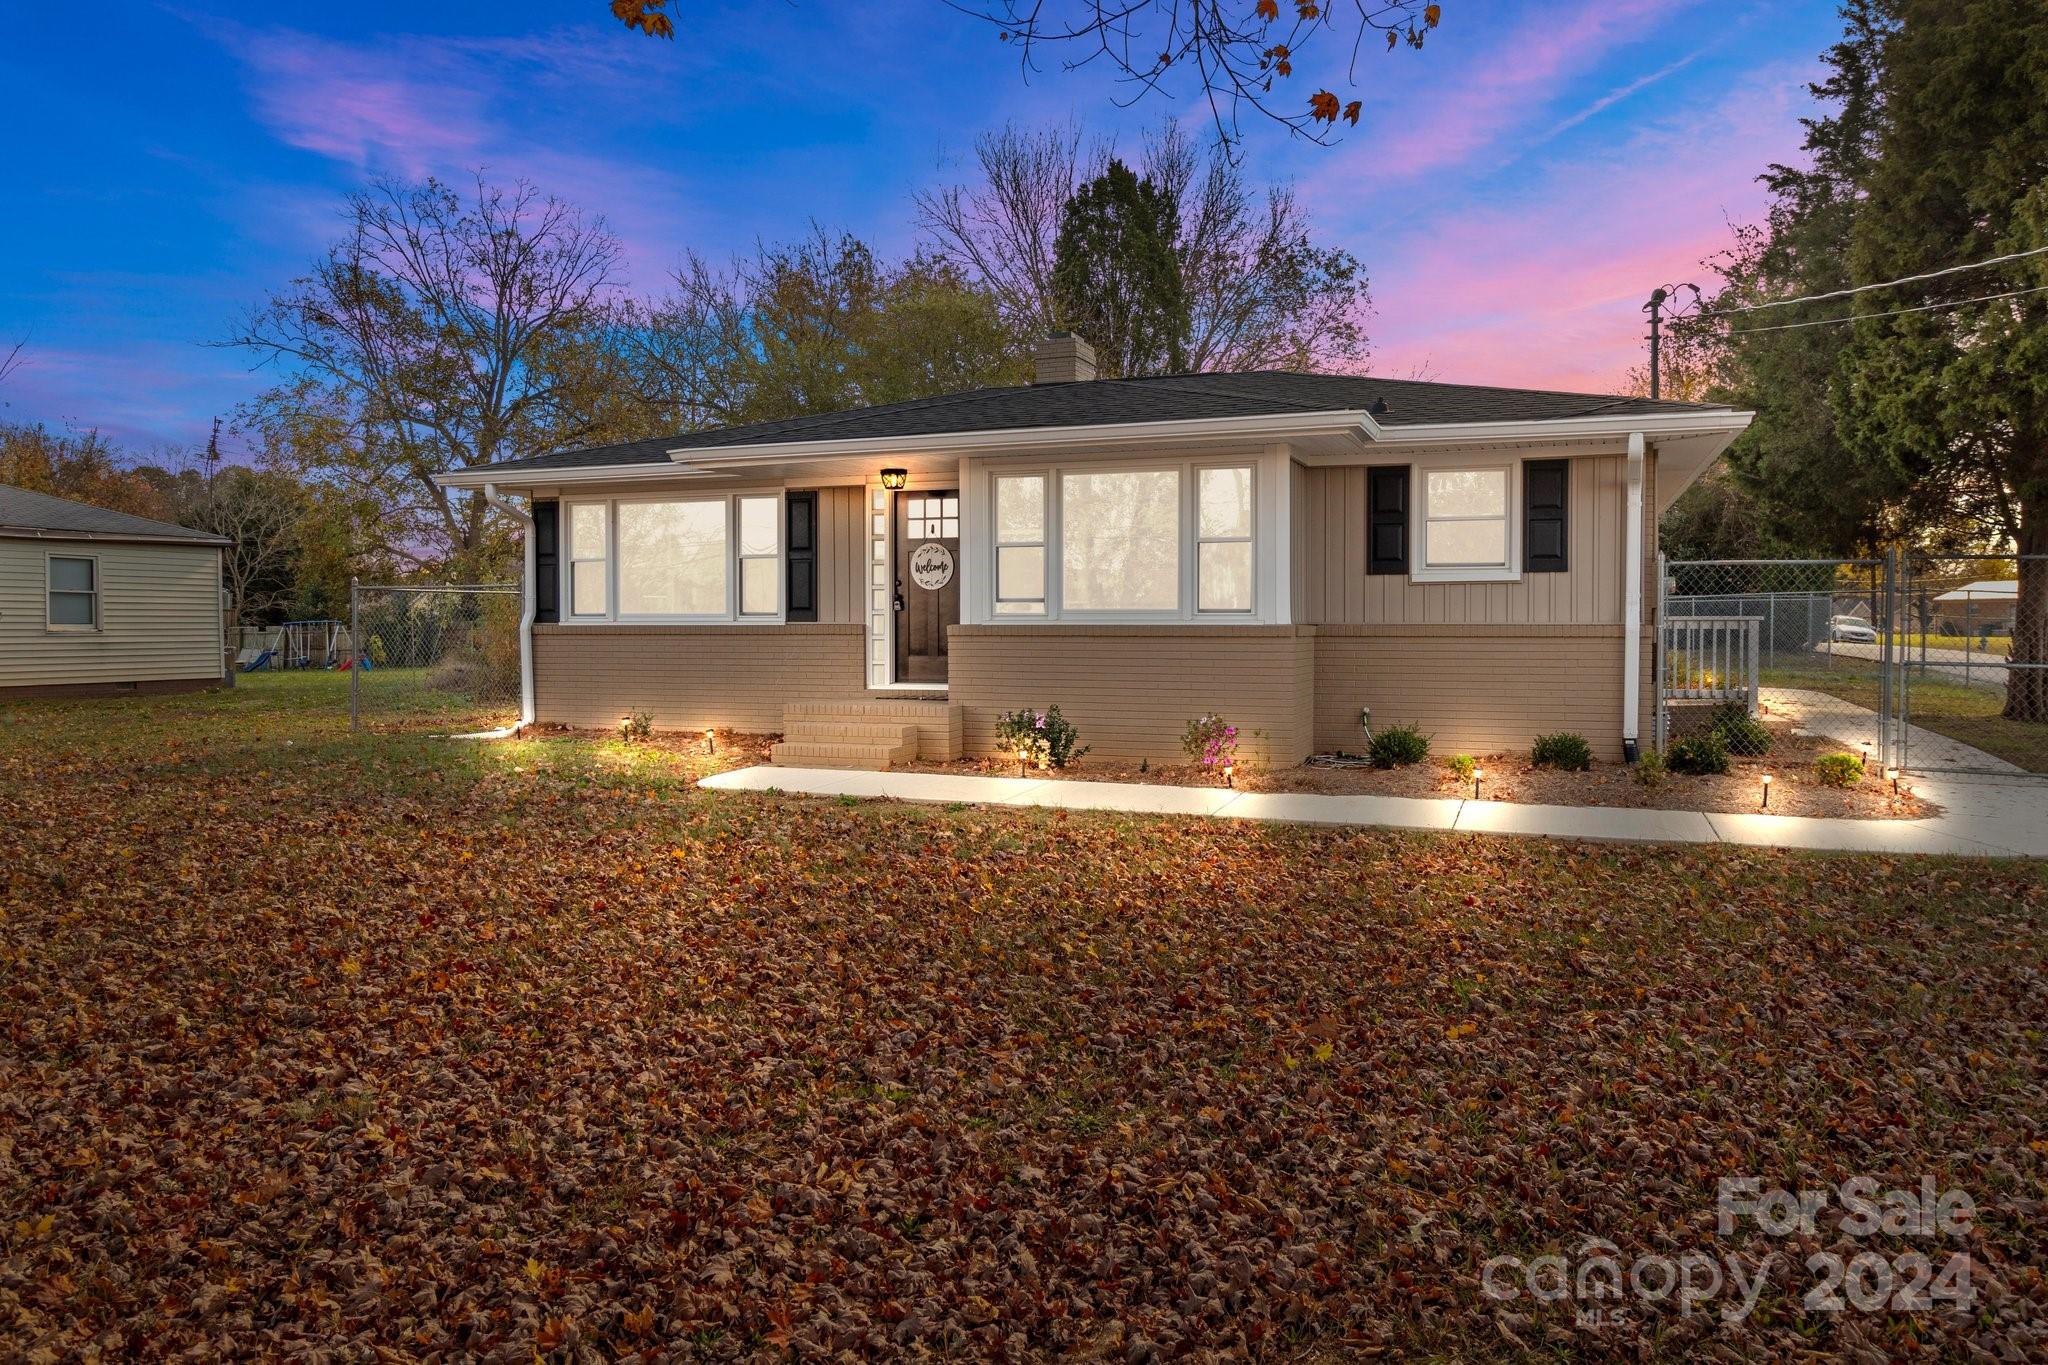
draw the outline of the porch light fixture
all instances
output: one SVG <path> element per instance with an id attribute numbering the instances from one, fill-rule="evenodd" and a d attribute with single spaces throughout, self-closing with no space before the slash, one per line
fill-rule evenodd
<path id="1" fill-rule="evenodd" d="M 1761 776 L 1762 794 L 1760 809 L 1768 810 L 1771 785 L 1773 779 L 1771 774 L 1766 773 Z"/>
<path id="2" fill-rule="evenodd" d="M 907 482 L 907 470 L 900 468 L 885 468 L 880 471 L 880 478 L 882 486 L 888 490 L 894 491 L 903 489 Z"/>

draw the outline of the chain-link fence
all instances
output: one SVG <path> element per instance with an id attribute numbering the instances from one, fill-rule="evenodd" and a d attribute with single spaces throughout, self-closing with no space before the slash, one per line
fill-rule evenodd
<path id="1" fill-rule="evenodd" d="M 1904 562 L 1896 628 L 1902 692 L 1901 727 L 1904 762 L 1916 770 L 2010 773 L 2015 769 L 2048 774 L 2048 556 L 1959 555 L 1908 557 Z"/>
<path id="2" fill-rule="evenodd" d="M 1713 730 L 1738 709 L 1763 725 L 1771 750 L 1791 761 L 1829 751 L 1867 753 L 1873 768 L 1890 762 L 1896 708 L 1887 628 L 1896 584 L 1885 560 L 1725 560 L 1663 563 L 1657 618 L 1657 739 L 1660 749 L 1673 738 Z"/>
<path id="3" fill-rule="evenodd" d="M 476 731 L 516 724 L 520 708 L 520 650 L 518 627 L 524 605 L 518 584 L 435 586 L 355 584 L 338 667 L 351 670 L 349 696 L 351 729 Z"/>

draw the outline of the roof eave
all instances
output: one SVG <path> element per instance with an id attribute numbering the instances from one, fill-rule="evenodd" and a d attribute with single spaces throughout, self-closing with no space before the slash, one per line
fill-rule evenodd
<path id="1" fill-rule="evenodd" d="M 9 526 L 0 526 L 0 538 L 28 540 L 50 540 L 222 547 L 233 545 L 233 541 L 224 537 L 195 535 L 158 535 L 124 532 L 94 532 L 70 529 Z"/>

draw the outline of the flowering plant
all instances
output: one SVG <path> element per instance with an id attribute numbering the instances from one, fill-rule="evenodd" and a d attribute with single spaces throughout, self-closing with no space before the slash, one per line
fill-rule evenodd
<path id="1" fill-rule="evenodd" d="M 1239 729 L 1213 712 L 1192 720 L 1183 735 L 1182 746 L 1192 762 L 1204 767 L 1215 768 L 1236 765 Z"/>
<path id="2" fill-rule="evenodd" d="M 1078 745 L 1078 729 L 1061 715 L 1059 707 L 1054 705 L 1041 710 L 1029 708 L 1003 714 L 997 719 L 996 732 L 999 745 L 1006 755 L 1015 754 L 1023 761 L 1040 768 L 1062 768 L 1088 751 L 1086 747 Z"/>

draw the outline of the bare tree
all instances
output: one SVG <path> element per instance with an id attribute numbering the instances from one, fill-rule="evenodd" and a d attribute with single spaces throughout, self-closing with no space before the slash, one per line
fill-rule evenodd
<path id="1" fill-rule="evenodd" d="M 349 198 L 346 237 L 306 276 L 257 310 L 228 342 L 286 370 L 288 377 L 242 414 L 281 460 L 380 505 L 386 548 L 421 565 L 448 563 L 473 572 L 505 548 L 479 495 L 442 490 L 431 481 L 436 472 L 574 443 L 590 426 L 582 392 L 548 362 L 551 346 L 600 324 L 616 299 L 620 247 L 603 224 L 524 182 L 503 190 L 479 179 L 467 200 L 433 179 L 416 185 L 385 183 Z"/>
<path id="2" fill-rule="evenodd" d="M 294 585 L 292 573 L 304 503 L 299 486 L 288 476 L 278 472 L 231 466 L 217 470 L 203 480 L 189 506 L 181 509 L 183 523 L 222 537 L 234 542 L 223 557 L 223 577 L 234 621 L 245 624 L 292 596 Z"/>
<path id="3" fill-rule="evenodd" d="M 4 383 L 24 362 L 24 352 L 26 345 L 25 340 L 13 345 L 4 355 L 0 355 L 0 383 Z"/>
<path id="4" fill-rule="evenodd" d="M 1178 255 L 1189 308 L 1183 351 L 1192 370 L 1359 368 L 1367 356 L 1368 283 L 1365 271 L 1349 251 L 1315 244 L 1308 216 L 1290 187 L 1271 187 L 1261 195 L 1248 186 L 1241 168 L 1218 148 L 1203 149 L 1171 122 L 1146 140 L 1141 170 L 1167 189 L 1176 206 Z M 1038 336 L 1063 325 L 1051 279 L 1062 211 L 1078 186 L 1094 178 L 1109 158 L 1108 144 L 1085 146 L 1078 128 L 1068 123 L 1035 132 L 1008 125 L 975 141 L 978 180 L 917 194 L 918 222 L 936 254 L 997 298 L 1010 324 Z"/>
<path id="5" fill-rule="evenodd" d="M 1002 40 L 1015 46 L 1026 77 L 1037 70 L 1040 50 L 1055 50 L 1065 70 L 1106 65 L 1126 88 L 1118 103 L 1127 106 L 1151 94 L 1172 94 L 1180 81 L 1206 103 L 1222 144 L 1233 147 L 1242 136 L 1241 114 L 1247 109 L 1321 144 L 1340 120 L 1356 125 L 1363 101 L 1344 101 L 1329 85 L 1356 83 L 1360 51 L 1381 37 L 1388 52 L 1403 44 L 1418 50 L 1441 19 L 1441 5 L 1420 0 L 1353 0 L 1341 6 L 1304 0 L 1244 0 L 1226 5 L 1212 0 L 944 0 L 950 7 L 995 26 Z M 1275 85 L 1288 80 L 1313 46 L 1319 54 L 1334 49 L 1343 63 L 1343 79 L 1335 79 L 1336 63 L 1324 64 L 1329 75 L 1299 105 L 1285 98 Z"/>

